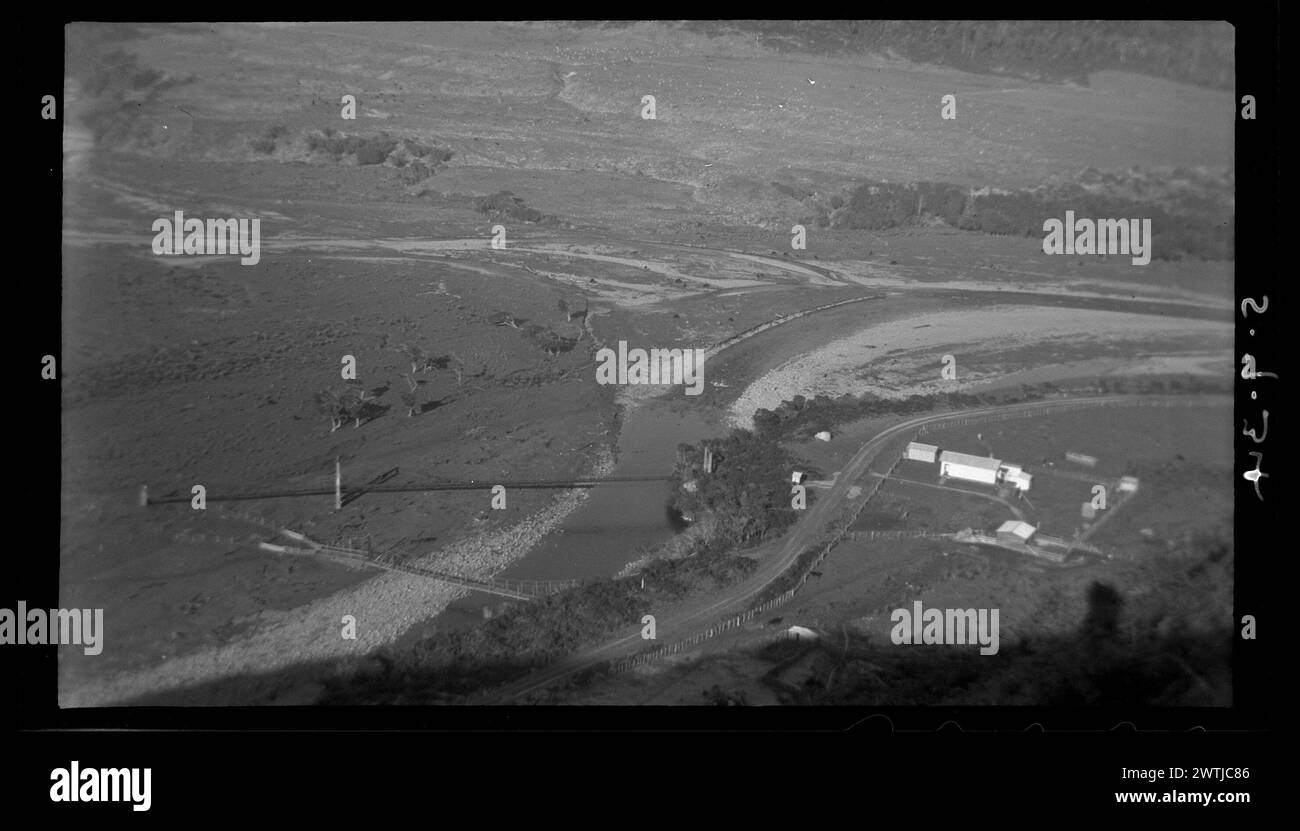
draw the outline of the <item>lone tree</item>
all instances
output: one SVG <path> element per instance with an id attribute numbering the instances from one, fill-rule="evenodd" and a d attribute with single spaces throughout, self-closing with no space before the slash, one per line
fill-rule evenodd
<path id="1" fill-rule="evenodd" d="M 413 418 L 420 406 L 418 392 L 414 390 L 408 390 L 400 392 L 400 398 L 403 404 L 407 409 L 407 416 Z"/>
<path id="2" fill-rule="evenodd" d="M 465 358 L 455 352 L 451 352 L 447 355 L 439 358 L 437 366 L 441 369 L 446 369 L 455 374 L 458 388 L 464 386 L 466 381 L 488 376 L 490 361 L 490 354 L 486 354 L 470 346 Z M 483 390 L 483 387 L 471 384 L 471 388 Z"/>
<path id="3" fill-rule="evenodd" d="M 420 346 L 413 344 L 403 346 L 403 350 L 410 362 L 411 368 L 411 373 L 415 373 L 424 371 L 428 360 L 428 356 Z"/>
<path id="4" fill-rule="evenodd" d="M 577 340 L 581 340 L 582 335 L 585 331 L 586 324 L 588 313 L 588 304 L 584 297 L 584 304 L 582 309 L 572 309 L 564 299 L 560 299 L 559 304 L 559 309 L 566 317 L 567 322 L 571 323 L 576 321 L 579 329 L 579 334 Z"/>
<path id="5" fill-rule="evenodd" d="M 349 387 L 339 393 L 340 409 L 343 419 L 354 421 L 354 427 L 359 428 L 365 404 L 364 392 L 354 387 Z"/>
<path id="6" fill-rule="evenodd" d="M 331 420 L 331 434 L 341 427 L 345 417 L 340 394 L 334 390 L 321 390 L 315 394 L 314 398 L 319 411 Z"/>
<path id="7" fill-rule="evenodd" d="M 457 387 L 461 387 L 463 383 L 463 375 L 467 366 L 463 358 L 452 352 L 449 356 L 449 362 L 448 366 L 456 376 L 457 382 Z"/>
<path id="8" fill-rule="evenodd" d="M 361 404 L 363 404 L 371 398 L 370 394 L 361 381 L 356 379 L 350 379 L 345 382 L 347 391 L 358 396 Z"/>
<path id="9" fill-rule="evenodd" d="M 405 374 L 401 377 L 407 382 L 408 389 L 400 393 L 400 397 L 403 404 L 407 407 L 408 417 L 413 417 L 420 406 L 418 391 L 418 383 L 414 376 Z"/>
<path id="10" fill-rule="evenodd" d="M 577 343 L 577 339 L 568 339 L 549 329 L 540 328 L 528 334 L 536 345 L 553 358 L 557 357 L 561 354 L 571 351 Z"/>
<path id="11" fill-rule="evenodd" d="M 443 370 L 447 368 L 450 361 L 450 356 L 431 356 L 416 344 L 404 344 L 397 347 L 408 359 L 410 363 L 410 373 L 414 374 L 426 372 L 433 370 Z"/>

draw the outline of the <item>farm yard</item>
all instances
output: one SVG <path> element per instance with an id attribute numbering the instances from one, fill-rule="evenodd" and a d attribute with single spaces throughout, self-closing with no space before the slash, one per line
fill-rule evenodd
<path id="1" fill-rule="evenodd" d="M 946 447 L 978 449 L 986 446 L 1002 458 L 1019 462 L 1035 477 L 1026 498 L 1033 504 L 1035 523 L 1043 532 L 1069 538 L 1084 530 L 1081 506 L 1094 498 L 1093 485 L 1105 484 L 1107 505 L 1117 502 L 1116 484 L 1122 476 L 1136 476 L 1140 483 L 1136 492 L 1091 541 L 1107 543 L 1112 554 L 1126 556 L 1149 550 L 1154 540 L 1182 539 L 1201 523 L 1231 522 L 1230 447 L 1220 439 L 1231 431 L 1231 412 L 1229 407 L 1125 408 L 1122 428 L 1094 410 L 931 431 L 925 440 Z M 1066 459 L 1066 452 L 1076 452 L 1097 459 L 1093 468 Z M 1199 520 L 1188 523 L 1187 508 L 1191 508 Z M 1100 520 L 1109 508 L 1097 511 Z"/>
<path id="2" fill-rule="evenodd" d="M 889 538 L 889 534 L 946 533 L 968 526 L 991 530 L 1012 514 L 989 499 L 889 480 L 795 598 L 770 616 L 674 660 L 648 666 L 567 702 L 689 703 L 705 689 L 747 703 L 909 703 L 1080 702 L 1117 682 L 1109 676 L 1130 661 L 1171 684 L 1168 703 L 1227 703 L 1227 652 L 1215 635 L 1232 620 L 1230 456 L 1214 438 L 1229 428 L 1230 406 L 1217 407 L 1125 408 L 1124 427 L 1104 429 L 1094 410 L 928 431 L 925 441 L 978 450 L 977 432 L 1003 456 L 1037 462 L 1029 497 L 1039 511 L 1025 516 L 1065 536 L 1061 523 L 1079 523 L 1079 504 L 1091 490 L 1074 475 L 1054 478 L 1051 471 L 1067 466 L 1065 450 L 1096 455 L 1096 468 L 1070 465 L 1102 481 L 1134 472 L 1142 483 L 1128 504 L 1091 539 L 1105 554 L 1076 559 L 1066 568 L 996 547 L 971 545 L 944 538 Z M 992 658 L 974 658 L 955 649 L 937 657 L 920 649 L 890 645 L 891 612 L 918 601 L 928 608 L 999 608 L 1001 650 Z M 1104 608 L 1115 649 L 1104 661 L 1083 651 Z M 1163 648 L 1207 672 L 1211 687 L 1191 689 L 1183 670 L 1157 656 Z M 822 634 L 820 643 L 798 647 L 777 643 L 781 630 L 795 622 Z M 893 470 L 898 477 L 937 480 L 937 465 L 905 460 Z M 1064 678 L 1047 687 L 1035 674 L 1048 671 Z"/>

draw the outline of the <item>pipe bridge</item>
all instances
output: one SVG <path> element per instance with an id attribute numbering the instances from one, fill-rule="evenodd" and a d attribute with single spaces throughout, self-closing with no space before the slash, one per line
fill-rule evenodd
<path id="1" fill-rule="evenodd" d="M 258 547 L 272 552 L 296 555 L 316 556 L 356 568 L 374 568 L 417 575 L 492 594 L 520 600 L 530 600 L 564 591 L 580 584 L 580 580 L 559 580 L 555 581 L 519 580 L 504 578 L 476 578 L 398 561 L 387 553 L 376 554 L 372 551 L 321 543 L 294 531 L 282 530 L 282 534 L 302 544 L 298 546 L 288 546 L 262 542 Z"/>

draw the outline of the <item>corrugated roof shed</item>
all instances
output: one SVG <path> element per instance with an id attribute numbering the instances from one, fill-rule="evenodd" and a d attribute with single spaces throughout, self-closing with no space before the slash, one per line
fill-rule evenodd
<path id="1" fill-rule="evenodd" d="M 1012 535 L 1022 540 L 1027 540 L 1032 537 L 1037 528 L 1025 522 L 1013 520 L 1008 520 L 1001 525 L 997 530 L 998 535 L 1007 534 Z"/>
<path id="2" fill-rule="evenodd" d="M 951 451 L 945 451 L 939 456 L 940 463 L 958 464 L 970 467 L 997 471 L 1001 464 L 1000 460 Z"/>

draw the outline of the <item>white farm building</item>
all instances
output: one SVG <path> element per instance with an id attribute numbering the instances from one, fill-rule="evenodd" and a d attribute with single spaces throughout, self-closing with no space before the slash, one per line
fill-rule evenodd
<path id="1" fill-rule="evenodd" d="M 935 463 L 939 448 L 937 446 L 913 441 L 908 444 L 906 450 L 905 455 L 905 459 L 920 461 L 928 463 Z"/>
<path id="2" fill-rule="evenodd" d="M 1012 463 L 1001 463 L 998 475 L 998 481 L 1014 486 L 1019 491 L 1029 491 L 1032 481 L 1032 475 L 1025 472 L 1021 465 Z"/>
<path id="3" fill-rule="evenodd" d="M 1035 533 L 1037 528 L 1022 521 L 1008 520 L 997 529 L 997 536 L 1001 539 L 1012 542 L 1028 543 Z"/>
<path id="4" fill-rule="evenodd" d="M 1004 478 L 1005 482 L 1012 485 L 1019 491 L 1024 492 L 1030 489 L 1032 482 L 1032 475 L 1021 471 L 1011 473 L 1007 473 Z"/>
<path id="5" fill-rule="evenodd" d="M 939 457 L 940 475 L 960 479 L 988 484 L 996 484 L 1001 464 L 1000 460 L 950 451 L 944 451 Z"/>

